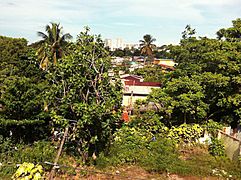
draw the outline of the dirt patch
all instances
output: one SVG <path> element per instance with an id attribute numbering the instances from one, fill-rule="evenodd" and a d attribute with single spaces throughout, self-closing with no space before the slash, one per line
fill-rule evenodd
<path id="1" fill-rule="evenodd" d="M 180 156 L 179 158 L 183 160 L 187 160 L 191 157 L 189 156 L 205 155 L 209 155 L 208 148 L 204 146 L 205 147 L 189 147 L 185 146 L 185 147 L 179 149 Z"/>
<path id="2" fill-rule="evenodd" d="M 134 180 L 201 180 L 216 180 L 219 178 L 213 177 L 205 177 L 185 176 L 181 176 L 174 174 L 169 174 L 151 173 L 138 166 L 122 166 L 124 167 L 112 168 L 104 171 L 100 171 L 90 167 L 88 169 L 84 169 L 87 171 L 76 170 L 76 174 L 75 176 L 63 175 L 59 177 L 56 177 L 55 180 L 60 180 L 64 179 L 69 180 L 129 180 L 127 179 Z"/>

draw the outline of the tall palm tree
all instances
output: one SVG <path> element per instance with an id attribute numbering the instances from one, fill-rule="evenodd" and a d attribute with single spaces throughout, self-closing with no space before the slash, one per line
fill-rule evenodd
<path id="1" fill-rule="evenodd" d="M 140 40 L 141 52 L 141 54 L 145 55 L 151 59 L 153 59 L 153 50 L 156 46 L 156 45 L 152 43 L 157 40 L 151 36 L 152 35 L 147 34 L 143 36 L 143 40 Z M 145 65 L 145 60 L 144 63 Z"/>
<path id="2" fill-rule="evenodd" d="M 69 33 L 63 34 L 63 27 L 61 27 L 59 23 L 50 23 L 50 25 L 46 25 L 45 29 L 46 33 L 46 34 L 42 32 L 37 32 L 38 36 L 42 37 L 43 39 L 36 43 L 40 46 L 39 47 L 38 52 L 37 52 L 41 59 L 40 66 L 42 69 L 46 69 L 48 65 L 49 61 L 49 54 L 53 59 L 53 64 L 55 65 L 57 64 L 57 60 L 63 56 L 64 54 L 64 48 L 67 44 L 67 40 L 71 39 L 72 37 Z"/>

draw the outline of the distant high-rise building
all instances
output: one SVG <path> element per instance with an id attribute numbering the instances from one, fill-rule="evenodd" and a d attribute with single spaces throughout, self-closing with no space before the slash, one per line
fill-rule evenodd
<path id="1" fill-rule="evenodd" d="M 109 49 L 113 50 L 113 46 L 112 39 L 105 39 L 105 46 L 111 48 Z"/>
<path id="2" fill-rule="evenodd" d="M 124 40 L 121 38 L 117 38 L 113 40 L 111 39 L 105 39 L 105 46 L 109 47 L 111 51 L 115 50 L 116 49 L 121 49 L 123 50 L 125 48 L 130 48 L 128 49 L 134 48 L 138 48 L 139 45 L 138 44 L 124 43 Z"/>
<path id="3" fill-rule="evenodd" d="M 115 43 L 116 47 L 114 48 L 119 49 L 124 49 L 124 45 L 123 40 L 122 38 L 116 38 L 116 45 Z"/>

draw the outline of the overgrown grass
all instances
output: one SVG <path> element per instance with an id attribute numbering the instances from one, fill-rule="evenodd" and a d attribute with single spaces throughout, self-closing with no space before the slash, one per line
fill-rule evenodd
<path id="1" fill-rule="evenodd" d="M 115 136 L 115 140 L 110 150 L 106 153 L 101 153 L 96 162 L 98 168 L 107 168 L 111 166 L 116 166 L 116 167 L 128 164 L 140 166 L 146 170 L 150 172 L 171 173 L 182 175 L 190 175 L 203 177 L 214 176 L 218 176 L 228 178 L 241 179 L 240 165 L 231 161 L 225 157 L 213 156 L 209 154 L 207 146 L 191 145 L 186 145 L 182 146 L 175 144 L 172 140 L 161 137 L 151 138 L 150 133 L 145 133 L 132 128 L 124 127 Z"/>
<path id="2" fill-rule="evenodd" d="M 55 148 L 51 144 L 50 142 L 43 141 L 39 141 L 34 143 L 31 145 L 18 144 L 14 144 L 9 140 L 5 140 L 4 148 L 5 150 L 0 153 L 0 161 L 2 164 L 2 166 L 0 166 L 0 177 L 11 177 L 11 175 L 15 172 L 17 168 L 16 164 L 21 164 L 24 162 L 31 162 L 35 164 L 44 163 L 45 161 L 49 161 L 52 162 L 55 156 L 56 152 Z M 46 166 L 44 167 L 48 168 L 50 167 Z"/>
<path id="3" fill-rule="evenodd" d="M 52 166 L 50 165 L 45 164 L 44 162 L 53 162 L 57 153 L 57 150 L 55 145 L 48 141 L 37 141 L 30 145 L 22 144 L 13 144 L 9 139 L 5 139 L 4 143 L 0 144 L 1 148 L 0 153 L 0 179 L 10 179 L 11 177 L 17 169 L 17 164 L 21 164 L 25 162 L 30 162 L 36 164 L 41 164 L 44 168 L 45 172 L 50 170 Z M 64 164 L 69 165 L 73 162 L 70 162 L 70 156 L 69 158 L 64 152 L 59 161 L 59 164 Z M 68 170 L 64 169 L 68 174 Z"/>

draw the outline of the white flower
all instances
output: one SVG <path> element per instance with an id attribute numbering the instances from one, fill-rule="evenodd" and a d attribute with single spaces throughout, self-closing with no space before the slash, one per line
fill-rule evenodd
<path id="1" fill-rule="evenodd" d="M 227 172 L 223 170 L 220 171 L 225 175 L 227 174 Z"/>

